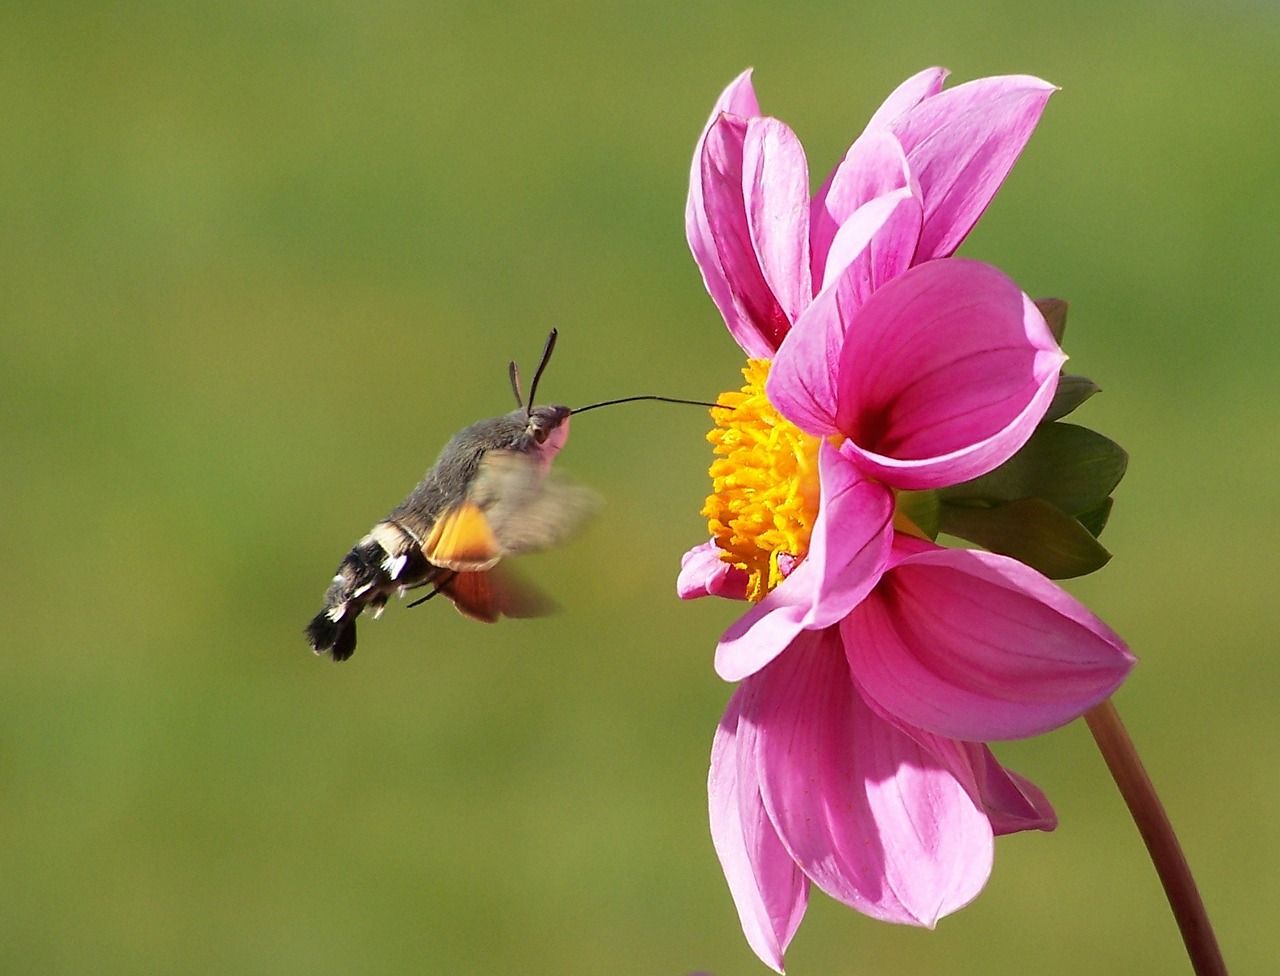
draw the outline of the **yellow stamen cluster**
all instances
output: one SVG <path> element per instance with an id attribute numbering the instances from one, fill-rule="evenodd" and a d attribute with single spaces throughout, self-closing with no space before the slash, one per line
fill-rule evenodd
<path id="1" fill-rule="evenodd" d="M 734 408 L 711 410 L 716 426 L 707 436 L 717 456 L 710 467 L 713 489 L 700 513 L 708 519 L 710 533 L 722 551 L 721 558 L 749 574 L 748 598 L 758 602 L 785 577 L 779 557 L 801 558 L 806 554 L 819 503 L 818 438 L 808 435 L 783 418 L 769 402 L 764 392 L 770 361 L 753 358 L 742 371 L 747 384 L 739 392 L 722 393 L 717 402 Z"/>

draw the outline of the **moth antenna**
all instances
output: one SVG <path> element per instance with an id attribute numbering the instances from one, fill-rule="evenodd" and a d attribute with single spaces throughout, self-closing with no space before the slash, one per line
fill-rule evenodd
<path id="1" fill-rule="evenodd" d="M 412 608 L 426 602 L 441 593 L 443 588 L 449 584 L 457 576 L 457 572 L 450 572 L 448 576 L 436 584 L 436 586 L 426 595 L 406 605 L 406 608 Z"/>
<path id="2" fill-rule="evenodd" d="M 676 398 L 654 395 L 639 395 L 598 402 L 574 409 L 570 413 L 575 415 L 597 408 L 624 403 L 640 401 L 655 401 L 679 404 L 696 405 L 709 408 L 734 409 L 732 406 L 720 403 L 689 399 Z"/>
<path id="3" fill-rule="evenodd" d="M 558 334 L 556 329 L 552 327 L 547 338 L 542 355 L 531 385 L 528 403 L 528 410 L 530 417 L 536 401 L 536 391 L 541 377 L 548 363 L 554 349 Z"/>
<path id="4" fill-rule="evenodd" d="M 508 370 L 510 383 L 518 408 L 524 406 L 520 385 L 518 364 L 514 360 L 510 360 Z"/>

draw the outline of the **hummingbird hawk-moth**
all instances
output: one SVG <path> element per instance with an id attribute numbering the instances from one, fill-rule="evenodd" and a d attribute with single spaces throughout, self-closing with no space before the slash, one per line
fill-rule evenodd
<path id="1" fill-rule="evenodd" d="M 500 417 L 478 421 L 456 434 L 410 494 L 353 546 L 340 563 L 324 597 L 324 605 L 305 630 L 313 651 L 330 655 L 336 662 L 350 658 L 356 646 L 356 619 L 368 608 L 377 617 L 393 594 L 431 586 L 428 598 L 443 593 L 463 614 L 489 623 L 503 616 L 529 616 L 545 611 L 547 604 L 536 592 L 504 575 L 497 566 L 505 556 L 549 548 L 563 540 L 595 506 L 594 493 L 550 473 L 551 463 L 566 442 L 572 410 L 565 406 L 535 406 L 533 397 L 555 344 L 556 330 L 551 332 L 525 404 L 520 391 L 518 371 L 513 361 L 509 373 L 518 408 Z"/>
<path id="2" fill-rule="evenodd" d="M 550 471 L 552 461 L 567 442 L 571 415 L 618 403 L 647 400 L 717 406 L 709 403 L 658 396 L 633 396 L 578 407 L 534 405 L 538 384 L 556 343 L 557 331 L 552 329 L 548 338 L 525 403 L 515 362 L 509 363 L 509 377 L 518 407 L 505 415 L 476 422 L 454 436 L 410 494 L 351 548 L 340 563 L 325 594 L 323 608 L 305 628 L 312 649 L 340 661 L 350 658 L 356 646 L 356 619 L 368 608 L 376 620 L 392 595 L 430 586 L 429 592 L 410 607 L 442 593 L 465 615 L 489 623 L 503 617 L 528 617 L 548 611 L 550 601 L 498 565 L 507 556 L 547 549 L 564 540 L 596 506 L 596 494 Z"/>

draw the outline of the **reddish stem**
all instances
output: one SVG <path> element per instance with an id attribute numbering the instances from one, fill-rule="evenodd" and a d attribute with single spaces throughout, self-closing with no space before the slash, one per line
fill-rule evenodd
<path id="1" fill-rule="evenodd" d="M 1127 805 L 1149 853 L 1166 894 L 1195 972 L 1199 976 L 1226 976 L 1227 970 L 1191 871 L 1166 813 L 1114 705 L 1108 699 L 1085 714 L 1086 722 Z"/>

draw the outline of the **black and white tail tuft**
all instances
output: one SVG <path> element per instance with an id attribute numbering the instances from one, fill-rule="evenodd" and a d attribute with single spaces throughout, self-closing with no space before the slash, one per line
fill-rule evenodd
<path id="1" fill-rule="evenodd" d="M 305 631 L 309 644 L 317 654 L 328 653 L 336 662 L 351 658 L 356 646 L 356 620 L 366 607 L 372 607 L 376 619 L 392 593 L 427 583 L 438 570 L 426 561 L 412 536 L 397 523 L 387 521 L 377 524 L 342 560 L 325 595 L 323 609 L 311 620 Z"/>
<path id="2" fill-rule="evenodd" d="M 309 642 L 315 653 L 328 653 L 336 661 L 346 660 L 353 654 L 356 643 L 356 627 L 354 617 L 335 622 L 330 619 L 327 611 L 322 611 L 307 625 L 306 634 Z"/>

